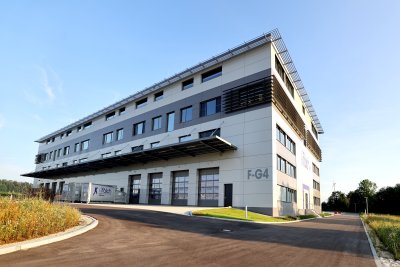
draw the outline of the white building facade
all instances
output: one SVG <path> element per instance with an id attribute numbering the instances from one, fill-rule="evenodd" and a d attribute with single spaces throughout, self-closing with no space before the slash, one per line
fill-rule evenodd
<path id="1" fill-rule="evenodd" d="M 301 214 L 311 210 L 320 211 L 319 171 L 321 159 L 318 137 L 323 130 L 280 35 L 278 31 L 274 30 L 199 64 L 38 140 L 39 146 L 35 171 L 24 175 L 34 178 L 34 187 L 43 186 L 59 194 L 68 183 L 92 183 L 116 186 L 119 190 L 127 193 L 126 203 L 173 205 L 247 207 L 251 210 L 275 216 Z"/>

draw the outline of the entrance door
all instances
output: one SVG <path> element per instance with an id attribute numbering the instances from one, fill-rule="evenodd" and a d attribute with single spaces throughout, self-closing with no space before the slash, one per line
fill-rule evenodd
<path id="1" fill-rule="evenodd" d="M 139 202 L 140 191 L 140 187 L 141 175 L 130 175 L 129 178 L 129 203 L 132 204 L 138 204 Z"/>
<path id="2" fill-rule="evenodd" d="M 309 209 L 309 198 L 308 193 L 305 193 L 305 199 L 304 197 L 305 205 L 305 209 Z"/>
<path id="3" fill-rule="evenodd" d="M 224 205 L 225 207 L 232 206 L 232 197 L 233 185 L 231 184 L 224 184 Z"/>

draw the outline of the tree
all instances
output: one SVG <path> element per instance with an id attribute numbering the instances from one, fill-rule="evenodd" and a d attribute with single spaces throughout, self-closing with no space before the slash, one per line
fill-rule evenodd
<path id="1" fill-rule="evenodd" d="M 394 187 L 388 187 L 382 188 L 378 191 L 374 197 L 374 203 L 372 207 L 372 210 L 377 213 L 394 214 L 400 215 L 400 184 L 398 184 Z"/>
<path id="2" fill-rule="evenodd" d="M 334 191 L 328 199 L 327 208 L 328 210 L 339 211 L 347 211 L 349 206 L 349 202 L 346 196 L 343 192 L 339 191 Z"/>
<path id="3" fill-rule="evenodd" d="M 371 198 L 375 195 L 377 188 L 377 184 L 367 179 L 363 179 L 359 184 L 359 185 L 358 189 L 363 197 L 366 197 Z"/>

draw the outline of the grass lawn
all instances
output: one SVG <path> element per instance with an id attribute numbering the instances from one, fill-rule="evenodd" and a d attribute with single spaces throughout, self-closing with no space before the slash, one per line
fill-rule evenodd
<path id="1" fill-rule="evenodd" d="M 319 214 L 321 217 L 327 217 L 333 215 L 333 214 L 325 212 L 323 212 Z"/>
<path id="2" fill-rule="evenodd" d="M 394 255 L 395 259 L 400 260 L 400 216 L 388 215 L 369 214 L 368 216 L 364 215 L 362 217 L 367 224 L 372 228 L 382 243 L 387 247 L 390 252 Z"/>
<path id="3" fill-rule="evenodd" d="M 250 212 L 249 210 L 248 214 L 248 218 L 246 220 L 245 215 L 245 211 L 243 210 L 232 208 L 215 208 L 217 209 L 212 209 L 193 211 L 192 213 L 193 215 L 202 216 L 207 216 L 212 217 L 232 219 L 252 221 L 267 222 L 284 222 L 296 220 L 294 218 L 286 217 L 280 218 L 263 215 L 256 213 Z"/>

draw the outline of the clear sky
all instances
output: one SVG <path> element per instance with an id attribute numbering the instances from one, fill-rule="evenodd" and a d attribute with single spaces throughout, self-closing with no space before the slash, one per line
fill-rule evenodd
<path id="1" fill-rule="evenodd" d="M 275 28 L 280 30 L 326 133 L 320 137 L 323 159 L 321 170 L 321 183 L 323 199 L 331 195 L 333 180 L 337 189 L 346 192 L 354 190 L 361 179 L 368 178 L 376 182 L 379 187 L 395 185 L 400 182 L 398 167 L 400 144 L 400 90 L 397 78 L 400 74 L 400 1 L 224 1 L 67 1 L 0 1 L 0 178 L 32 181 L 18 175 L 33 170 L 38 145 L 33 141 L 43 136 L 201 61 Z"/>

